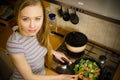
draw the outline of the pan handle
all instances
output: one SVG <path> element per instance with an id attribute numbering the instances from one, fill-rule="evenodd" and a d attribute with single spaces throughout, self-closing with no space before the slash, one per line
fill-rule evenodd
<path id="1" fill-rule="evenodd" d="M 59 36 L 63 38 L 64 38 L 64 35 L 56 32 L 54 31 L 51 32 L 51 33 Z"/>

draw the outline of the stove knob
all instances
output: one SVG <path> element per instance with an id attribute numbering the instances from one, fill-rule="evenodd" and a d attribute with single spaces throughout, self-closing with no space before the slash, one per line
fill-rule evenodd
<path id="1" fill-rule="evenodd" d="M 100 55 L 99 58 L 101 64 L 104 64 L 106 59 L 107 59 L 106 56 L 102 55 Z"/>
<path id="2" fill-rule="evenodd" d="M 105 76 L 104 80 L 111 80 L 112 74 L 111 72 L 107 72 Z"/>

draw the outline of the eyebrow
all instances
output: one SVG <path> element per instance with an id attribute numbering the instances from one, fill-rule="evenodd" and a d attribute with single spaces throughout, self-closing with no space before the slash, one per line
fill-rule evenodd
<path id="1" fill-rule="evenodd" d="M 27 16 L 20 16 L 23 17 L 29 17 Z M 41 16 L 35 16 L 38 17 L 43 17 Z"/>

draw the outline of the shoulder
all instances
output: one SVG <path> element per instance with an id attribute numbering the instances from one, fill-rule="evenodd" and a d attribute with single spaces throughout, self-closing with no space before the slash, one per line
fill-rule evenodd
<path id="1" fill-rule="evenodd" d="M 19 41 L 21 37 L 17 32 L 13 32 L 8 39 L 8 43 L 10 41 Z"/>
<path id="2" fill-rule="evenodd" d="M 21 46 L 21 42 L 22 36 L 17 32 L 13 32 L 8 39 L 6 46 L 7 48 L 12 47 L 10 48 L 14 47 L 18 47 L 19 46 L 20 47 Z"/>
<path id="3" fill-rule="evenodd" d="M 13 32 L 9 38 L 7 42 L 6 47 L 8 51 L 8 52 L 13 53 L 23 53 L 23 47 L 21 42 L 21 38 L 23 37 L 19 36 L 21 35 L 16 32 Z"/>

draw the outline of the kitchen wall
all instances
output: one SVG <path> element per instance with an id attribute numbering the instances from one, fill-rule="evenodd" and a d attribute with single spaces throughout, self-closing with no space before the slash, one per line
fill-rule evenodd
<path id="1" fill-rule="evenodd" d="M 120 25 L 109 22 L 95 17 L 87 15 L 83 13 L 77 12 L 77 13 L 79 17 L 79 23 L 76 25 L 73 24 L 69 21 L 65 21 L 60 17 L 58 15 L 56 16 L 57 20 L 57 25 L 67 30 L 72 31 L 74 30 L 82 32 L 87 35 L 87 37 L 91 40 L 98 42 L 102 44 L 104 44 L 104 45 L 117 50 L 120 51 L 120 36 L 119 38 L 120 32 Z M 47 12 L 48 14 L 48 12 L 51 13 L 51 12 L 57 14 L 58 14 L 57 11 L 60 7 L 60 6 L 54 4 L 50 4 L 50 7 L 46 8 Z"/>

